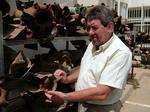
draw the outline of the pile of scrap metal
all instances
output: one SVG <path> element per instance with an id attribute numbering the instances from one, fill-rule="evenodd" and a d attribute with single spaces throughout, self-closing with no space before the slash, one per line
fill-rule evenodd
<path id="1" fill-rule="evenodd" d="M 44 7 L 41 7 L 37 4 L 32 5 L 34 4 L 32 3 L 26 4 L 26 6 L 22 8 L 21 6 L 21 8 L 17 5 L 18 7 L 18 8 L 15 13 L 14 16 L 9 16 L 10 8 L 14 6 L 11 6 L 9 5 L 6 0 L 4 0 L 0 5 L 0 10 L 2 10 L 3 18 L 3 29 L 4 39 L 24 39 L 34 37 L 38 38 L 38 37 L 42 38 L 43 37 L 48 37 L 51 33 L 51 31 L 53 27 L 52 23 L 53 21 L 53 17 L 51 13 L 51 11 Z M 18 3 L 19 0 L 17 0 L 17 4 Z"/>
<path id="2" fill-rule="evenodd" d="M 34 4 L 33 6 L 23 10 L 23 11 L 21 18 L 22 22 L 23 20 L 23 25 L 26 25 L 28 29 L 30 29 L 32 31 L 33 35 L 33 37 L 38 38 L 48 37 L 51 33 L 53 26 L 52 24 L 53 20 L 53 16 L 51 12 L 48 8 L 44 7 L 40 7 L 38 4 Z"/>
<path id="3" fill-rule="evenodd" d="M 149 69 L 150 63 L 150 51 L 146 50 L 148 51 L 143 52 L 141 55 L 141 63 L 148 67 Z"/>
<path id="4" fill-rule="evenodd" d="M 44 94 L 44 91 L 47 90 L 57 90 L 65 92 L 68 92 L 73 91 L 72 87 L 69 85 L 65 85 L 63 84 L 59 81 L 52 75 L 49 74 L 45 75 L 43 74 L 45 73 L 36 73 L 34 77 L 32 77 L 32 80 L 30 79 L 27 80 L 23 79 L 14 80 L 10 82 L 9 80 L 9 84 L 11 84 L 11 85 L 13 89 L 8 91 L 6 99 L 6 103 L 7 102 L 5 106 L 7 112 L 70 112 L 72 108 L 73 110 L 74 108 L 74 112 L 77 108 L 77 104 L 76 103 L 72 103 L 64 102 L 64 104 L 61 100 L 60 103 L 50 102 L 46 102 L 46 98 Z M 36 87 L 31 84 L 35 83 L 33 84 L 38 83 L 40 87 L 41 88 Z M 22 86 L 24 82 L 25 83 L 26 83 L 25 87 Z M 20 89 L 19 86 L 21 86 L 22 87 Z M 28 83 L 30 84 L 27 84 Z"/>
<path id="5" fill-rule="evenodd" d="M 136 35 L 135 40 L 136 38 L 136 42 L 137 44 L 141 44 L 144 43 L 142 44 L 146 43 L 150 43 L 150 35 L 148 33 L 142 32 L 138 32 Z"/>
<path id="6" fill-rule="evenodd" d="M 114 30 L 115 34 L 117 34 L 120 39 L 128 46 L 129 46 L 125 36 L 130 34 L 131 35 L 133 34 L 131 33 L 133 30 L 133 24 L 131 23 L 126 23 L 124 22 L 123 24 L 123 21 L 122 16 L 118 16 L 117 11 L 115 10 L 111 10 L 113 11 L 114 25 Z"/>
<path id="7" fill-rule="evenodd" d="M 40 71 L 53 73 L 55 70 L 59 68 L 60 69 L 62 69 L 66 71 L 66 72 L 70 71 L 70 69 L 74 67 L 79 66 L 82 55 L 83 54 L 79 51 L 74 51 L 76 50 L 70 51 L 63 50 L 61 51 L 56 52 L 53 54 L 48 54 L 50 55 L 45 54 L 39 55 L 35 55 L 35 59 L 34 57 L 33 61 L 35 64 L 34 68 L 33 66 L 33 71 L 37 71 L 40 72 Z"/>
<path id="8" fill-rule="evenodd" d="M 85 31 L 78 33 L 78 26 L 83 29 L 85 28 L 85 21 L 84 17 L 80 14 L 72 14 L 67 6 L 66 6 L 63 8 L 60 7 L 59 4 L 51 4 L 45 5 L 47 4 L 42 5 L 36 4 L 28 8 L 20 10 L 21 9 L 17 9 L 16 13 L 16 17 L 20 17 L 23 23 L 23 25 L 27 25 L 28 28 L 32 31 L 33 35 L 33 37 L 38 38 L 38 37 L 42 38 L 43 37 L 47 37 L 51 34 L 55 36 L 64 36 L 69 35 L 67 36 L 83 35 L 87 35 L 87 32 Z"/>
<path id="9" fill-rule="evenodd" d="M 6 101 L 5 108 L 7 112 L 42 112 L 40 111 L 49 112 L 76 112 L 77 110 L 77 103 L 70 103 L 66 102 L 64 103 L 60 101 L 61 102 L 56 104 L 53 102 L 46 102 L 46 96 L 44 95 L 44 91 L 47 90 L 56 90 L 65 92 L 69 92 L 74 91 L 74 85 L 64 84 L 63 85 L 59 79 L 55 78 L 53 74 L 56 69 L 62 69 L 69 73 L 71 69 L 75 67 L 73 61 L 72 61 L 74 57 L 68 51 L 60 51 L 55 53 L 55 54 L 48 58 L 42 55 L 40 55 L 33 60 L 30 61 L 23 53 L 23 51 L 21 51 L 16 54 L 11 63 L 9 69 L 9 73 L 5 82 L 5 87 L 7 92 L 6 97 Z M 79 65 L 79 63 L 75 65 Z M 43 63 L 41 62 L 46 61 Z"/>
<path id="10" fill-rule="evenodd" d="M 8 4 L 6 0 L 2 0 L 0 4 L 0 11 L 2 11 L 3 26 L 3 33 L 4 39 L 12 39 L 20 37 L 24 39 L 25 35 L 25 29 L 24 31 L 25 27 L 24 26 L 20 27 L 19 25 L 19 27 L 17 26 L 12 25 L 12 24 L 16 24 L 15 23 L 12 16 L 9 15 L 9 12 L 11 8 L 9 4 Z"/>
<path id="11" fill-rule="evenodd" d="M 0 88 L 0 106 L 6 103 L 6 90 L 1 87 Z"/>
<path id="12" fill-rule="evenodd" d="M 41 5 L 40 5 L 36 3 L 32 5 L 33 4 L 28 4 L 24 7 L 20 6 L 20 4 L 19 0 L 17 0 L 17 8 L 13 17 L 9 15 L 10 8 L 11 6 L 4 0 L 5 2 L 4 10 L 3 13 L 4 17 L 3 15 L 4 36 L 5 38 L 3 39 L 19 39 L 34 38 L 38 38 L 49 37 L 51 34 L 53 37 L 58 36 L 74 36 L 79 35 L 77 36 L 87 35 L 87 33 L 85 29 L 86 23 L 85 19 L 82 14 L 73 14 L 71 13 L 69 8 L 66 6 L 63 8 L 62 8 L 57 4 L 51 4 L 45 5 L 47 4 Z M 12 24 L 16 24 L 22 26 L 26 27 L 22 29 L 21 29 L 13 25 L 13 27 Z M 12 32 L 14 33 L 18 32 L 18 34 L 22 34 L 17 37 L 17 35 L 12 37 L 11 38 Z"/>

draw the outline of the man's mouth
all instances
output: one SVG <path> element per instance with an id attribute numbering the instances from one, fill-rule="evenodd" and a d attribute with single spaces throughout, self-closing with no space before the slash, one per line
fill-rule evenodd
<path id="1" fill-rule="evenodd" d="M 97 43 L 97 39 L 94 35 L 91 39 L 91 41 L 95 43 L 96 41 Z"/>
<path id="2" fill-rule="evenodd" d="M 90 38 L 91 41 L 95 39 L 93 38 L 97 38 L 96 37 L 95 35 L 91 35 Z"/>
<path id="3" fill-rule="evenodd" d="M 92 36 L 90 39 L 90 40 L 93 44 L 94 45 L 99 45 L 99 41 L 96 36 Z"/>

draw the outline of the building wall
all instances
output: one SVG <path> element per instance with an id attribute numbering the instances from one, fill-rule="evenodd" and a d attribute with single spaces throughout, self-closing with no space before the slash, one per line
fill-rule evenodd
<path id="1" fill-rule="evenodd" d="M 149 6 L 150 4 L 150 0 L 130 0 L 128 1 L 129 7 L 133 8 L 131 7 L 138 7 L 143 5 L 144 6 Z"/>
<path id="2" fill-rule="evenodd" d="M 87 6 L 98 5 L 102 3 L 103 3 L 108 7 L 112 9 L 113 7 L 114 9 L 114 1 L 116 0 L 77 0 L 78 4 L 83 4 L 83 6 Z"/>
<path id="3" fill-rule="evenodd" d="M 40 4 L 46 3 L 47 4 L 51 4 L 55 2 L 55 3 L 59 3 L 61 7 L 68 6 L 72 7 L 73 6 L 77 3 L 77 0 L 33 0 L 36 2 Z"/>
<path id="4" fill-rule="evenodd" d="M 83 4 L 83 6 L 89 6 L 94 5 L 98 5 L 99 1 L 100 0 L 77 0 L 78 4 L 81 4 L 79 5 Z"/>

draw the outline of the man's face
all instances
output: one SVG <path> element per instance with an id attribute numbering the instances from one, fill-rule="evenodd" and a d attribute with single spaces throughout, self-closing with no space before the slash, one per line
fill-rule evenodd
<path id="1" fill-rule="evenodd" d="M 87 21 L 87 30 L 89 34 L 91 40 L 94 46 L 99 46 L 103 44 L 104 44 L 104 43 L 107 38 L 106 34 L 108 33 L 107 28 L 108 27 L 104 27 L 101 23 L 100 20 L 96 19 L 91 20 Z"/>

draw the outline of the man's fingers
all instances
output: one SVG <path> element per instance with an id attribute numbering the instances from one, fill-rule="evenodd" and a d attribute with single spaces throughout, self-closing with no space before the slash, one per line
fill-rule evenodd
<path id="1" fill-rule="evenodd" d="M 46 92 L 45 93 L 45 94 L 47 97 L 47 99 L 48 97 L 51 101 L 52 95 Z"/>
<path id="2" fill-rule="evenodd" d="M 64 97 L 64 93 L 57 91 L 47 91 L 46 94 L 48 94 L 52 96 L 56 96 L 62 98 Z"/>
<path id="3" fill-rule="evenodd" d="M 52 96 L 55 95 L 57 95 L 58 92 L 56 91 L 46 91 L 46 93 Z"/>
<path id="4" fill-rule="evenodd" d="M 46 99 L 45 102 L 52 103 L 52 101 L 48 99 Z"/>
<path id="5" fill-rule="evenodd" d="M 56 95 L 58 94 L 54 91 L 45 91 L 45 95 L 49 95 L 51 97 L 55 95 Z"/>
<path id="6" fill-rule="evenodd" d="M 57 76 L 55 77 L 60 76 L 65 76 L 66 73 L 62 70 L 59 69 L 54 72 L 54 76 Z"/>

